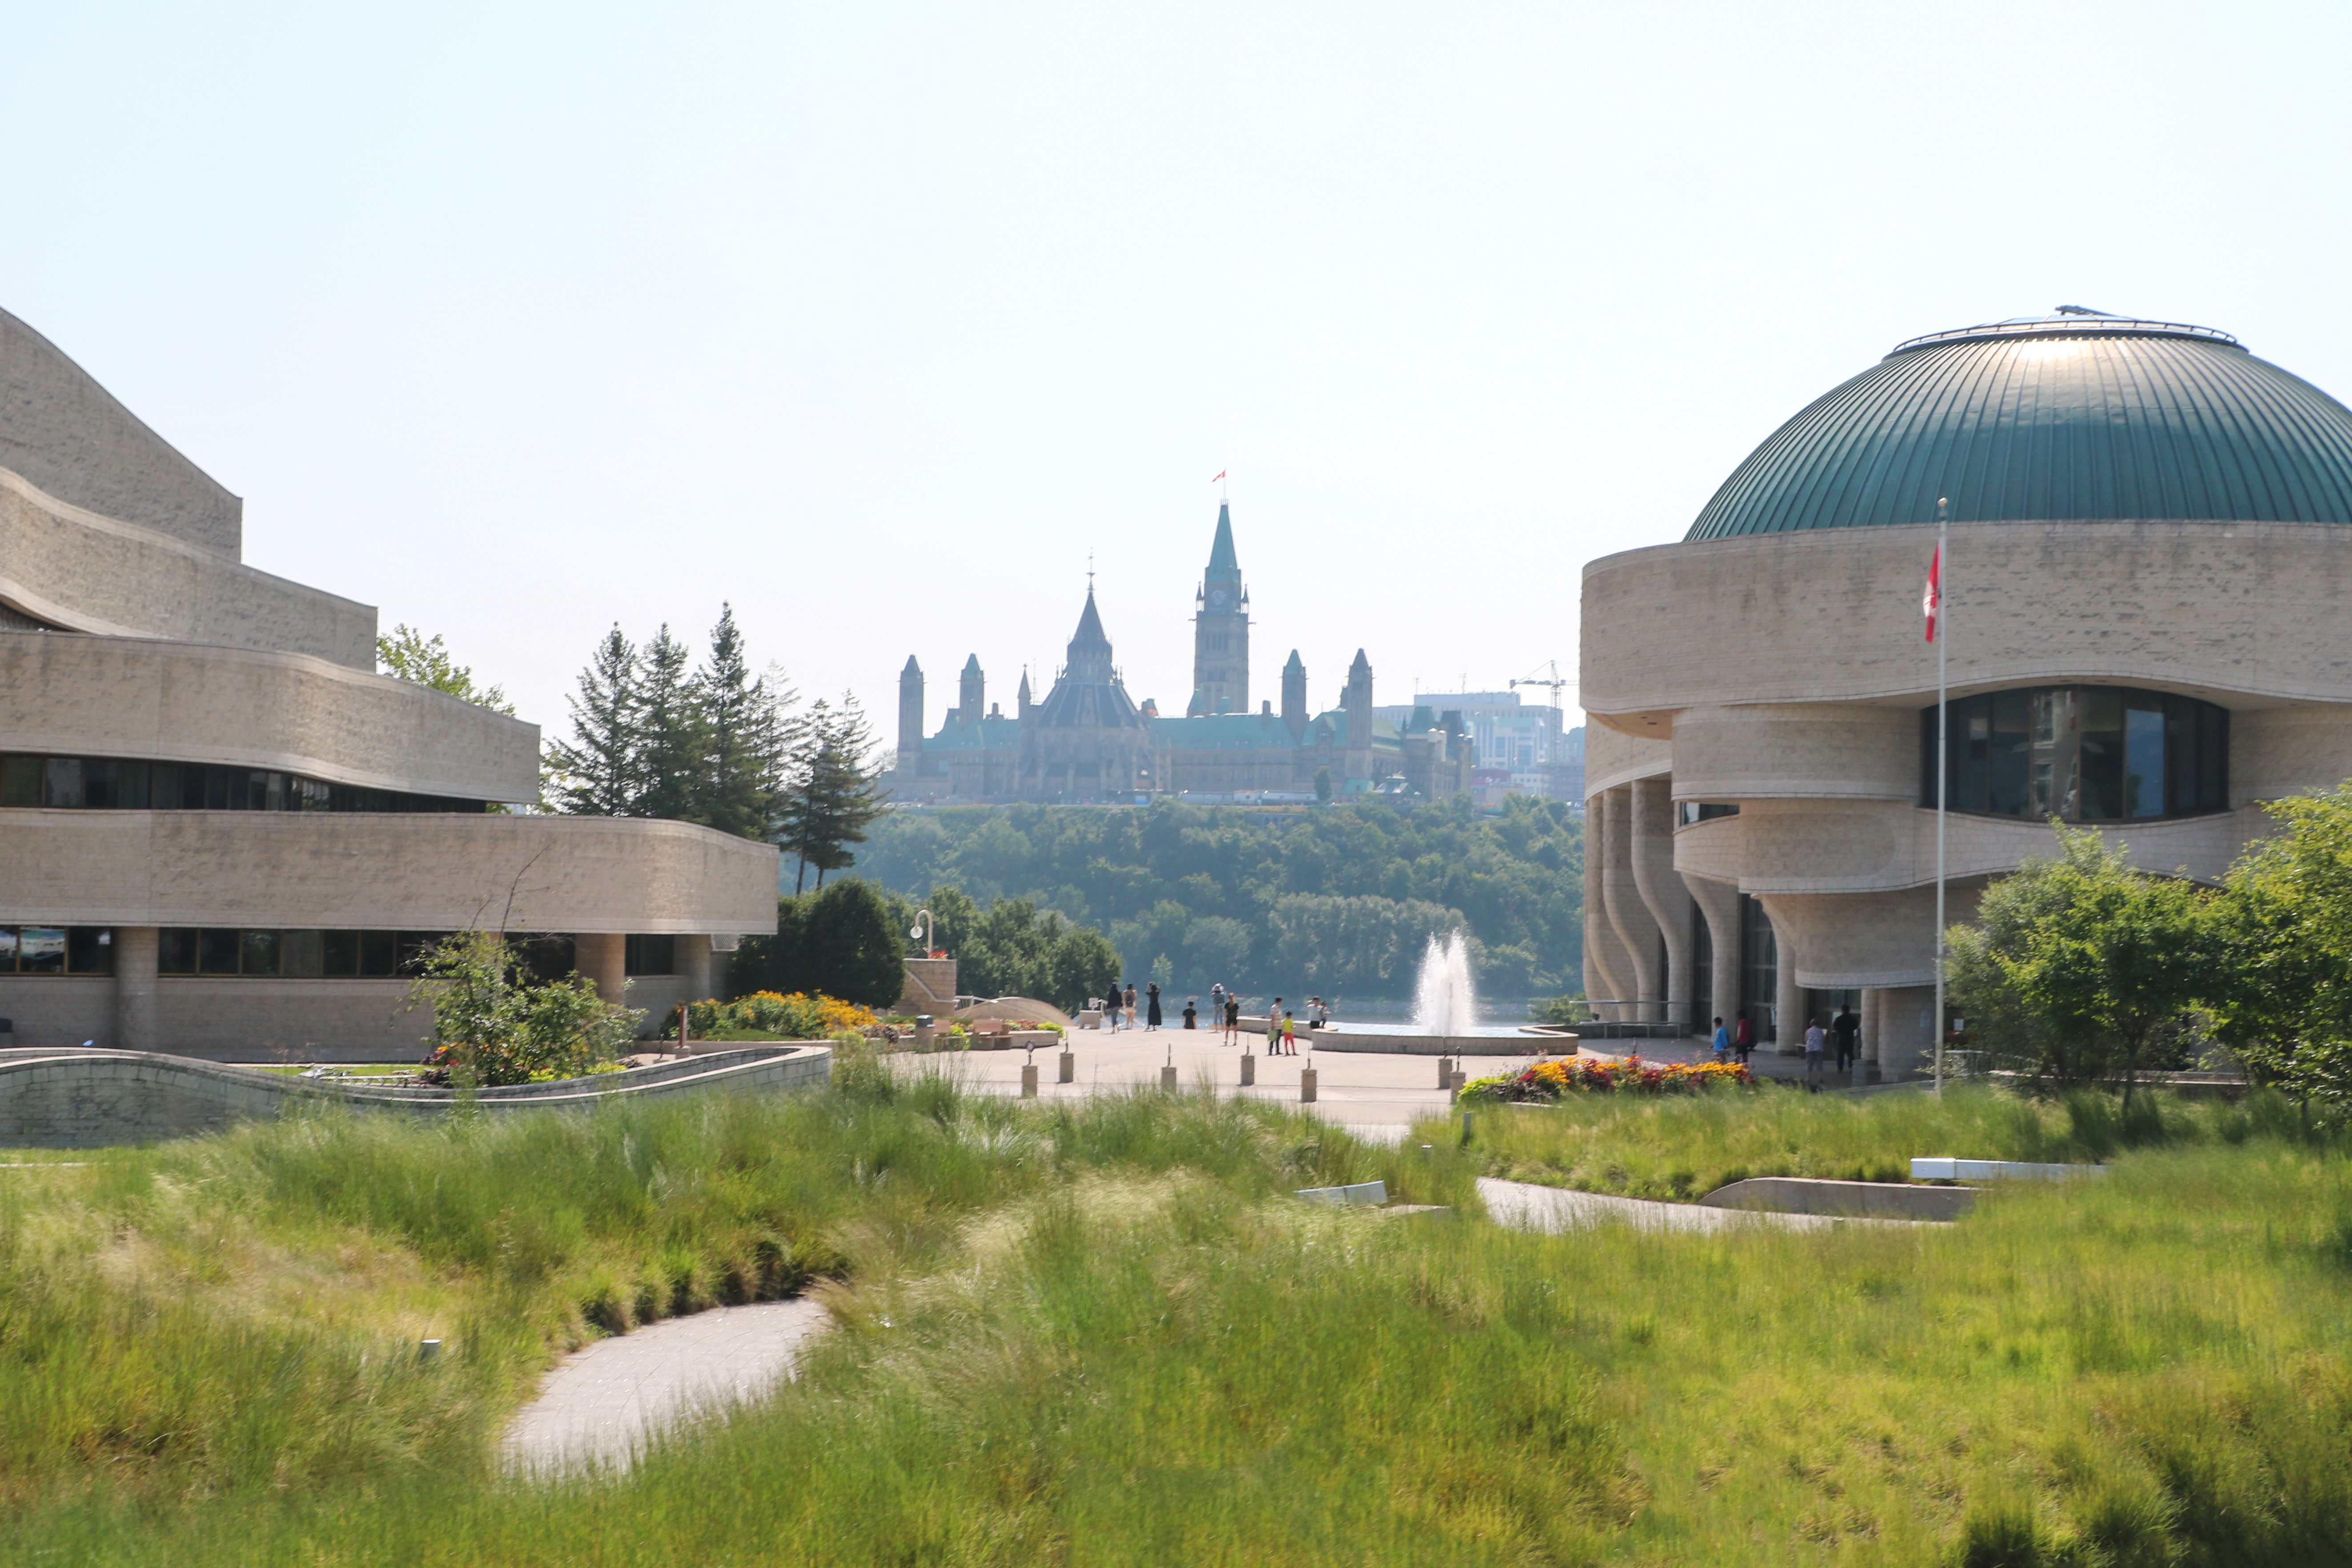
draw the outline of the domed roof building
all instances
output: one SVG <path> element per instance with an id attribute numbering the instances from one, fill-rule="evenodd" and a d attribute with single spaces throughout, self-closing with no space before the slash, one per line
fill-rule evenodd
<path id="1" fill-rule="evenodd" d="M 2098 826 L 2148 868 L 2214 880 L 2266 822 L 2256 802 L 2343 782 L 2352 769 L 2352 647 L 2342 610 L 2352 563 L 2352 410 L 2217 330 L 2063 307 L 2056 312 L 1913 338 L 1795 415 L 1731 473 L 1679 543 L 1604 556 L 1584 571 L 1582 650 L 1588 726 L 1587 984 L 1622 1017 L 1706 1025 L 1743 1009 L 1793 1051 L 1806 1018 L 1850 1006 L 1861 1016 L 1869 1070 L 1897 1077 L 1932 1051 L 1937 673 L 1920 613 L 1939 499 L 1951 520 L 1946 570 L 1950 917 L 1967 920 L 1986 880 L 2050 849 L 2048 818 Z"/>

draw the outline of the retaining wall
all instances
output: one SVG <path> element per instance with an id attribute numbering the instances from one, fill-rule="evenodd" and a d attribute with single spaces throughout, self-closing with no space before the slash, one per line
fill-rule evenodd
<path id="1" fill-rule="evenodd" d="M 211 1131 L 243 1120 L 276 1118 L 291 1108 L 321 1109 L 337 1106 L 408 1114 L 438 1114 L 466 1101 L 486 1111 L 582 1108 L 718 1089 L 770 1092 L 829 1082 L 832 1052 L 826 1045 L 720 1051 L 676 1062 L 589 1078 L 485 1089 L 466 1097 L 448 1089 L 353 1087 L 159 1054 L 106 1050 L 0 1052 L 0 1147 L 86 1148 L 149 1142 Z"/>

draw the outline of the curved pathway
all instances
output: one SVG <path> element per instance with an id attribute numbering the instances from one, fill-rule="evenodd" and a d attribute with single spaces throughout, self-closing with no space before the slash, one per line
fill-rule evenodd
<path id="1" fill-rule="evenodd" d="M 710 1310 L 602 1340 L 567 1356 L 545 1379 L 536 1398 L 513 1419 L 502 1443 L 509 1468 L 542 1473 L 595 1467 L 626 1468 L 651 1440 L 692 1416 L 755 1399 L 781 1379 L 794 1376 L 802 1346 L 828 1323 L 828 1313 L 818 1303 L 803 1299 Z"/>

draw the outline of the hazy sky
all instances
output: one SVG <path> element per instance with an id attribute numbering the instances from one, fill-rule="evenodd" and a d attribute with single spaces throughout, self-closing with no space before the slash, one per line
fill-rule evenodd
<path id="1" fill-rule="evenodd" d="M 856 689 L 888 733 L 899 665 L 920 657 L 935 725 L 971 651 L 1007 705 L 1023 663 L 1057 664 L 1096 559 L 1102 608 L 1132 692 L 1179 710 L 1189 691 L 1192 599 L 1225 468 L 1255 608 L 1254 699 L 1298 647 L 1319 709 L 1364 646 L 1381 699 L 1525 675 L 1554 658 L 1572 678 L 1580 564 L 1596 554 L 1677 538 L 1733 465 L 1800 405 L 1912 334 L 2072 303 L 2213 324 L 2339 396 L 2351 396 L 2352 7 L 2266 5 L 991 5 L 145 7 L 0 2 L 1 300 L 247 502 L 247 560 L 435 631 L 551 730 L 575 670 L 608 624 L 703 631 L 730 599 L 754 644 L 810 695 Z"/>

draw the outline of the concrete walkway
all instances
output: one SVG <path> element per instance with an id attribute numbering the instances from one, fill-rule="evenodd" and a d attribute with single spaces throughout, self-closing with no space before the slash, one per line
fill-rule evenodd
<path id="1" fill-rule="evenodd" d="M 1311 1062 L 1318 1073 L 1318 1101 L 1303 1110 L 1372 1140 L 1394 1142 L 1415 1120 L 1446 1115 L 1452 1108 L 1450 1092 L 1437 1088 L 1437 1058 L 1354 1052 L 1310 1052 L 1303 1035 L 1299 1057 L 1265 1058 L 1262 1037 L 1253 1042 L 1258 1084 L 1246 1091 L 1238 1087 L 1240 1047 L 1218 1045 L 1218 1032 L 1163 1028 L 1159 1031 L 1072 1031 L 1075 1082 L 1056 1084 L 1058 1051 L 1042 1047 L 1035 1054 L 1042 1100 L 1074 1099 L 1099 1091 L 1157 1086 L 1172 1053 L 1179 1084 L 1189 1090 L 1205 1080 L 1223 1093 L 1299 1107 L 1299 1070 Z M 894 1058 L 903 1071 L 928 1062 L 943 1064 L 978 1092 L 1017 1096 L 1024 1052 L 998 1050 Z M 1465 1068 L 1473 1078 L 1518 1070 L 1549 1054 L 1541 1038 L 1529 1036 L 1524 1055 L 1468 1058 Z"/>
<path id="2" fill-rule="evenodd" d="M 1910 1225 L 1931 1222 L 1774 1213 L 1635 1199 L 1490 1178 L 1478 1178 L 1476 1187 L 1496 1224 L 1555 1235 L 1606 1223 L 1623 1223 L 1641 1229 L 1715 1232 L 1760 1226 L 1781 1229 L 1821 1230 L 1848 1226 Z"/>
<path id="3" fill-rule="evenodd" d="M 568 1356 L 545 1380 L 537 1397 L 514 1418 L 502 1443 L 504 1457 L 510 1468 L 544 1473 L 593 1467 L 627 1468 L 652 1439 L 693 1415 L 757 1398 L 781 1378 L 793 1376 L 802 1345 L 829 1321 L 824 1307 L 805 1300 L 709 1310 L 597 1342 Z"/>

